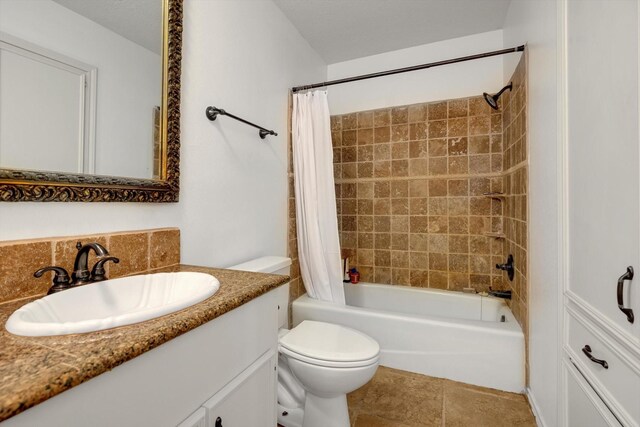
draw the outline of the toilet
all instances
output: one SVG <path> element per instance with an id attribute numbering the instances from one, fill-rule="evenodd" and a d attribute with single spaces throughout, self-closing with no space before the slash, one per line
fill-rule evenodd
<path id="1" fill-rule="evenodd" d="M 374 375 L 378 367 L 380 348 L 378 343 L 367 335 L 353 329 L 330 323 L 305 320 L 290 330 L 286 329 L 288 321 L 288 292 L 281 292 L 279 323 L 278 387 L 278 423 L 285 427 L 350 427 L 346 394 L 366 384 Z M 291 259 L 283 257 L 269 256 L 252 260 L 228 268 L 237 270 L 289 275 Z"/>

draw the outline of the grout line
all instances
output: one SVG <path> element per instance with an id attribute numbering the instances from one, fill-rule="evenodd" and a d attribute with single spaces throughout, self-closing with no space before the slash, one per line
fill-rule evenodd
<path id="1" fill-rule="evenodd" d="M 55 249 L 57 242 L 56 240 L 51 240 L 50 242 L 51 258 L 52 266 L 56 266 L 57 264 L 57 260 L 55 254 Z"/>
<path id="2" fill-rule="evenodd" d="M 443 385 L 442 396 L 442 404 L 441 423 L 441 427 L 445 427 L 446 423 L 446 393 L 448 381 L 445 381 Z"/>
<path id="3" fill-rule="evenodd" d="M 111 274 L 111 267 L 110 262 L 107 262 L 105 265 L 105 273 L 107 276 L 108 278 Z M 108 234 L 106 235 L 105 236 L 105 244 L 108 250 L 110 247 L 111 238 L 112 234 Z"/>
<path id="4" fill-rule="evenodd" d="M 378 177 L 356 178 L 343 178 L 335 179 L 336 184 L 367 182 L 388 181 L 401 181 L 406 180 L 410 181 L 417 180 L 427 180 L 450 179 L 465 179 L 488 178 L 504 178 L 504 172 L 490 172 L 492 173 L 474 174 L 457 174 L 435 175 L 402 176 L 394 177 Z"/>
<path id="5" fill-rule="evenodd" d="M 505 171 L 501 172 L 503 176 L 509 175 L 519 171 L 519 170 L 528 166 L 528 160 L 525 160 L 513 166 Z"/>
<path id="6" fill-rule="evenodd" d="M 149 232 L 147 233 L 146 262 L 146 268 L 148 271 L 151 267 L 151 237 L 153 233 L 154 232 Z"/>

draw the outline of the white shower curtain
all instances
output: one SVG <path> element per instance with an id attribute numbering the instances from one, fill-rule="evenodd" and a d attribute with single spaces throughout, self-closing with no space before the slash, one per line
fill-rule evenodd
<path id="1" fill-rule="evenodd" d="M 330 125 L 330 118 L 326 91 L 313 91 L 293 95 L 293 118 L 292 122 L 294 181 L 295 185 L 298 249 L 302 278 L 308 295 L 313 298 L 345 304 L 337 219 L 335 189 L 333 171 L 333 156 Z"/>

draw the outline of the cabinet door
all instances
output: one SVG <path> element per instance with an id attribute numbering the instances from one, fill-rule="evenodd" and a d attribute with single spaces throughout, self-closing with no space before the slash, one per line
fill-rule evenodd
<path id="1" fill-rule="evenodd" d="M 207 427 L 206 422 L 206 410 L 201 407 L 182 422 L 176 427 Z"/>
<path id="2" fill-rule="evenodd" d="M 276 397 L 276 373 L 277 355 L 274 350 L 270 350 L 262 356 L 203 405 L 207 412 L 207 427 L 239 427 L 243 426 L 260 427 L 274 427 L 277 423 L 276 408 L 277 404 Z"/>
<path id="3" fill-rule="evenodd" d="M 569 298 L 580 305 L 598 322 L 635 347 L 640 343 L 640 216 L 638 74 L 638 2 L 634 0 L 568 0 L 567 5 L 567 53 L 569 220 Z M 635 310 L 636 320 L 632 325 L 618 307 L 616 295 L 618 277 L 626 271 L 628 265 L 636 269 L 636 278 L 624 285 L 624 305 Z"/>

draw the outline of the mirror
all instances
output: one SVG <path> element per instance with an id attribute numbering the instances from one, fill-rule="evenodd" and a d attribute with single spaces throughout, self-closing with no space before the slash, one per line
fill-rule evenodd
<path id="1" fill-rule="evenodd" d="M 0 200 L 157 201 L 176 201 L 178 196 L 179 130 L 179 89 L 182 9 L 182 0 L 0 0 Z"/>

